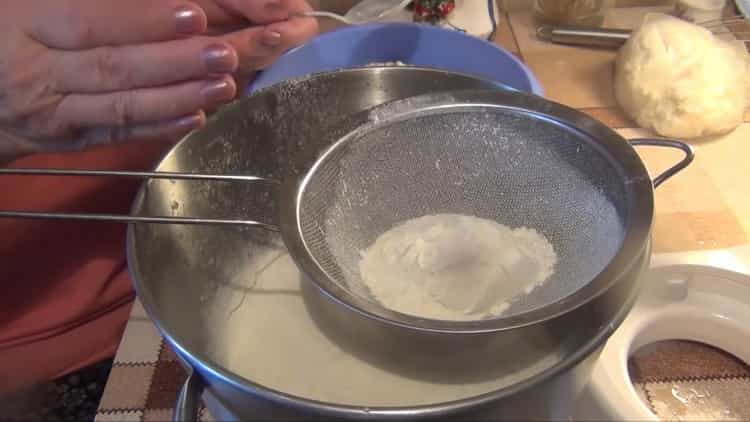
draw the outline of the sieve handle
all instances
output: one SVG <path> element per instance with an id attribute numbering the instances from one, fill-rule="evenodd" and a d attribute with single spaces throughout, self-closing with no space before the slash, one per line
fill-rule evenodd
<path id="1" fill-rule="evenodd" d="M 629 139 L 628 141 L 631 146 L 653 146 L 677 149 L 685 153 L 684 158 L 674 165 L 663 172 L 653 179 L 653 186 L 656 188 L 671 177 L 685 168 L 694 160 L 694 150 L 690 145 L 684 142 L 669 139 L 645 138 Z"/>
<path id="2" fill-rule="evenodd" d="M 102 221 L 124 223 L 186 224 L 231 225 L 241 225 L 262 228 L 273 231 L 279 231 L 276 226 L 258 221 L 246 219 L 225 219 L 190 217 L 160 216 L 139 216 L 93 213 L 67 213 L 39 212 L 15 210 L 0 210 L 0 218 L 46 219 L 69 220 Z M 215 174 L 172 172 L 129 171 L 65 169 L 15 168 L 0 168 L 0 175 L 76 176 L 81 177 L 116 177 L 150 179 L 193 180 L 244 182 L 257 182 L 279 184 L 277 180 L 255 176 L 230 174 Z"/>
<path id="3" fill-rule="evenodd" d="M 105 170 L 63 169 L 23 168 L 0 168 L 0 175 L 31 175 L 54 176 L 103 177 L 116 177 L 165 179 L 184 180 L 238 181 L 250 181 L 270 183 L 280 183 L 276 180 L 255 176 L 245 175 L 223 174 L 215 174 L 171 172 L 129 171 Z"/>

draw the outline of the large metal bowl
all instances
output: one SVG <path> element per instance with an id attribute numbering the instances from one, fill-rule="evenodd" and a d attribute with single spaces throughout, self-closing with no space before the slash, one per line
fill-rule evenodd
<path id="1" fill-rule="evenodd" d="M 222 327 L 224 320 L 207 317 L 218 308 L 240 302 L 244 291 L 237 286 L 248 259 L 262 246 L 275 242 L 279 236 L 259 229 L 234 227 L 133 224 L 128 229 L 128 261 L 138 296 L 168 342 L 175 348 L 191 374 L 182 392 L 177 419 L 192 419 L 196 395 L 203 388 L 243 419 L 257 416 L 262 408 L 281 419 L 306 418 L 315 415 L 324 419 L 347 417 L 398 419 L 464 415 L 475 412 L 511 419 L 550 418 L 550 408 L 570 402 L 579 390 L 597 350 L 627 314 L 634 294 L 637 277 L 649 260 L 648 244 L 637 262 L 625 272 L 618 287 L 567 316 L 548 322 L 543 329 L 559 337 L 553 352 L 561 357 L 554 365 L 517 384 L 474 396 L 434 403 L 373 408 L 316 401 L 268 388 L 238 374 L 231 364 L 210 351 L 208 345 L 222 344 L 226 348 L 241 347 L 240 340 Z M 377 67 L 314 75 L 306 79 L 278 84 L 225 108 L 210 120 L 205 128 L 191 134 L 174 147 L 158 166 L 159 171 L 235 173 L 282 179 L 298 149 L 324 137 L 319 135 L 345 117 L 389 101 L 437 91 L 503 88 L 495 83 L 449 72 L 405 67 Z M 225 182 L 149 180 L 141 190 L 133 206 L 133 214 L 192 216 L 223 218 L 253 218 L 276 224 L 279 212 L 271 186 Z M 562 402 L 545 406 L 536 404 L 551 390 L 564 395 Z M 308 304 L 313 311 L 321 303 L 315 288 Z M 319 312 L 322 330 L 327 326 L 325 312 Z M 339 341 L 351 343 L 351 337 L 343 336 Z M 360 353 L 354 345 L 351 353 Z"/>

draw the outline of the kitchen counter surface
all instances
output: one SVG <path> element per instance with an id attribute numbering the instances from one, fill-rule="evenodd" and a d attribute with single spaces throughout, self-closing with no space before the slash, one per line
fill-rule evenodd
<path id="1" fill-rule="evenodd" d="M 750 184 L 747 176 L 750 163 L 750 112 L 744 124 L 733 133 L 712 139 L 690 142 L 696 148 L 696 158 L 693 164 L 661 186 L 656 192 L 656 211 L 654 233 L 654 252 L 664 256 L 683 253 L 708 254 L 730 250 L 745 251 L 750 244 Z M 495 42 L 514 53 L 529 65 L 542 84 L 548 98 L 582 110 L 621 132 L 627 138 L 653 135 L 637 128 L 618 110 L 613 96 L 612 75 L 615 52 L 549 44 L 534 39 L 529 13 L 519 12 L 501 18 Z M 115 360 L 97 420 L 169 420 L 184 373 L 172 352 L 164 345 L 160 335 L 137 301 Z M 721 365 L 729 365 L 715 351 L 673 347 L 649 354 L 658 357 L 661 366 L 652 359 L 640 362 L 641 367 L 668 371 L 670 359 L 693 359 L 714 362 L 720 367 L 709 370 L 722 375 Z M 657 8 L 620 8 L 611 10 L 605 25 L 626 28 L 634 27 L 647 12 L 665 10 Z M 656 174 L 679 159 L 679 152 L 646 147 L 638 150 L 652 174 Z M 731 379 L 739 385 L 729 389 L 748 388 L 750 382 L 746 371 Z M 648 374 L 640 374 L 644 383 L 638 386 L 645 398 L 649 393 Z M 211 415 L 204 409 L 201 419 L 212 420 Z M 688 350 L 691 356 L 678 356 L 679 350 Z M 707 377 L 705 369 L 695 377 Z"/>

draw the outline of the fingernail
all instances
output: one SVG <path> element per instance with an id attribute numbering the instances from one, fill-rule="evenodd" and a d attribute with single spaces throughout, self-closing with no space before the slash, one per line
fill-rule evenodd
<path id="1" fill-rule="evenodd" d="M 190 6 L 182 5 L 175 10 L 176 31 L 180 34 L 189 35 L 203 32 L 205 24 L 202 13 L 198 10 Z"/>
<path id="2" fill-rule="evenodd" d="M 219 80 L 206 83 L 201 90 L 201 93 L 208 104 L 215 104 L 229 101 L 233 99 L 235 92 L 234 87 L 231 83 L 224 79 Z"/>
<path id="3" fill-rule="evenodd" d="M 184 117 L 180 119 L 176 122 L 176 126 L 182 129 L 189 130 L 197 129 L 203 125 L 205 121 L 203 114 L 199 113 Z"/>
<path id="4" fill-rule="evenodd" d="M 277 46 L 281 43 L 281 33 L 277 31 L 267 31 L 263 33 L 262 40 L 263 44 L 267 45 L 272 47 Z"/>
<path id="5" fill-rule="evenodd" d="M 236 62 L 231 50 L 226 46 L 218 44 L 214 44 L 205 48 L 202 53 L 202 57 L 207 70 L 210 73 L 230 73 L 234 71 L 236 66 Z"/>

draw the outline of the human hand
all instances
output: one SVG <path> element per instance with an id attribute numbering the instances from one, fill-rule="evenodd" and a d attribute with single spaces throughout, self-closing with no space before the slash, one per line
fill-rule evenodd
<path id="1" fill-rule="evenodd" d="M 0 121 L 0 160 L 40 151 L 76 150 L 91 145 L 129 140 L 152 139 L 178 136 L 203 124 L 205 117 L 202 111 L 234 99 L 236 84 L 229 75 L 236 71 L 239 63 L 237 53 L 228 42 L 216 37 L 191 35 L 204 33 L 207 28 L 207 16 L 201 8 L 188 0 L 0 0 Z"/>
<path id="2" fill-rule="evenodd" d="M 205 10 L 208 20 L 207 33 L 219 37 L 234 47 L 239 56 L 238 86 L 245 86 L 240 82 L 245 80 L 256 71 L 264 68 L 272 63 L 284 52 L 307 41 L 318 33 L 317 19 L 294 16 L 298 13 L 313 10 L 305 0 L 195 0 L 198 5 Z"/>

